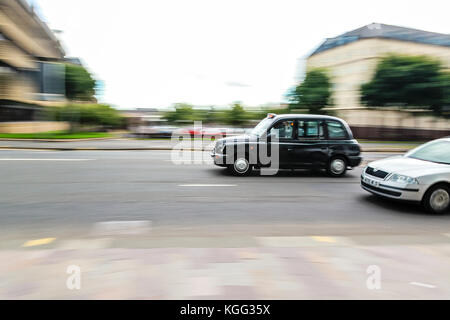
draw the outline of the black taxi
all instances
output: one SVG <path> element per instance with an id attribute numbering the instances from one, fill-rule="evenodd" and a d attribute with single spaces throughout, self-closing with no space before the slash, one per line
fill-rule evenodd
<path id="1" fill-rule="evenodd" d="M 337 177 L 343 176 L 347 170 L 359 165 L 362 160 L 360 146 L 354 138 L 349 126 L 344 120 L 332 116 L 304 114 L 287 114 L 281 115 L 269 114 L 258 125 L 245 135 L 224 138 L 217 141 L 211 155 L 216 165 L 226 167 L 233 175 L 248 175 L 254 169 L 270 167 L 276 169 L 306 169 L 310 168 L 325 169 L 330 176 Z"/>

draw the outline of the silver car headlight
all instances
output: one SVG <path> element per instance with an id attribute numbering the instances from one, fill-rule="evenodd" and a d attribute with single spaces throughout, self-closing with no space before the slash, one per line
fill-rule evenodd
<path id="1" fill-rule="evenodd" d="M 408 184 L 418 184 L 418 180 L 415 178 L 403 175 L 397 174 L 392 174 L 388 179 L 388 181 L 399 183 Z"/>

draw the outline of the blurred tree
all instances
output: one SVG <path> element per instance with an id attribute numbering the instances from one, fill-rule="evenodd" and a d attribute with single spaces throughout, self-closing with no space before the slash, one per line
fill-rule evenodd
<path id="1" fill-rule="evenodd" d="M 66 64 L 65 68 L 66 74 L 65 80 L 66 96 L 69 100 L 88 101 L 95 101 L 94 97 L 95 91 L 96 82 L 91 75 L 84 67 L 77 65 L 70 64 Z"/>
<path id="2" fill-rule="evenodd" d="M 442 105 L 447 109 L 447 116 L 450 116 L 450 72 L 444 72 L 441 78 L 441 80 L 443 87 L 443 101 Z"/>
<path id="3" fill-rule="evenodd" d="M 323 113 L 322 108 L 332 104 L 331 99 L 331 81 L 325 69 L 313 69 L 308 72 L 303 82 L 290 92 L 288 95 L 289 101 L 290 99 L 289 109 L 306 108 L 312 113 Z"/>
<path id="4" fill-rule="evenodd" d="M 227 111 L 225 115 L 225 121 L 227 124 L 236 125 L 240 125 L 246 122 L 247 120 L 247 114 L 240 102 L 235 102 L 232 107 L 231 110 Z"/>
<path id="5" fill-rule="evenodd" d="M 211 106 L 209 110 L 206 113 L 204 120 L 207 123 L 218 123 L 222 122 L 223 118 L 222 113 L 214 108 L 214 106 Z"/>
<path id="6" fill-rule="evenodd" d="M 196 109 L 192 106 L 188 104 L 174 104 L 175 110 L 167 111 L 163 116 L 168 122 L 173 123 L 184 121 L 189 122 L 198 121 L 202 121 L 205 123 L 240 125 L 245 124 L 247 121 L 255 119 L 261 119 L 266 117 L 267 113 L 287 113 L 288 109 L 272 108 L 263 108 L 259 110 L 249 111 L 245 110 L 240 102 L 235 102 L 230 109 L 226 110 L 222 109 L 216 109 L 213 105 L 208 109 Z"/>
<path id="7" fill-rule="evenodd" d="M 436 113 L 441 113 L 443 106 L 448 105 L 449 101 L 449 74 L 444 72 L 440 62 L 431 58 L 424 56 L 412 56 L 390 55 L 381 60 L 378 64 L 373 77 L 371 81 L 361 86 L 361 100 L 363 104 L 370 106 L 377 106 L 398 105 L 406 107 L 427 107 Z"/>
<path id="8" fill-rule="evenodd" d="M 47 114 L 50 120 L 59 121 L 68 121 L 71 125 L 71 131 L 76 131 L 80 130 L 82 126 L 99 126 L 104 129 L 121 128 L 124 124 L 124 120 L 117 110 L 108 105 L 98 104 L 69 104 L 63 107 L 49 107 L 47 110 Z"/>
<path id="9" fill-rule="evenodd" d="M 174 123 L 178 121 L 191 121 L 196 120 L 198 119 L 194 119 L 194 111 L 192 105 L 191 105 L 184 103 L 175 103 L 174 106 L 175 110 L 166 112 L 163 116 L 164 119 L 171 123 Z"/>

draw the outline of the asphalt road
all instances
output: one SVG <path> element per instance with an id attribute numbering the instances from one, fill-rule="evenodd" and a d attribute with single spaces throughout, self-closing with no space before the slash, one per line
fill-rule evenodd
<path id="1" fill-rule="evenodd" d="M 274 176 L 261 176 L 256 172 L 253 176 L 241 178 L 227 175 L 224 169 L 211 165 L 208 153 L 192 152 L 193 163 L 172 162 L 170 151 L 53 152 L 23 151 L 6 151 L 0 151 L 0 229 L 2 233 L 19 232 L 25 235 L 38 234 L 51 231 L 59 236 L 68 236 L 76 232 L 86 233 L 94 222 L 122 220 L 142 220 L 151 221 L 154 232 L 161 230 L 193 235 L 217 233 L 227 236 L 231 233 L 286 235 L 333 234 L 337 235 L 360 234 L 408 234 L 450 232 L 450 215 L 440 216 L 430 216 L 417 206 L 380 200 L 359 188 L 359 178 L 362 167 L 352 170 L 343 178 L 331 178 L 322 173 L 315 173 L 307 171 L 283 171 Z M 364 155 L 367 161 L 391 155 L 370 153 Z"/>
<path id="2" fill-rule="evenodd" d="M 450 297 L 449 265 L 450 214 L 430 216 L 418 206 L 383 200 L 369 194 L 360 188 L 359 179 L 362 167 L 356 168 L 342 178 L 331 178 L 322 173 L 303 171 L 283 171 L 274 176 L 261 176 L 257 174 L 245 178 L 228 176 L 222 168 L 213 166 L 207 153 L 196 152 L 191 154 L 196 161 L 190 164 L 172 161 L 170 151 L 36 151 L 0 150 L 0 255 L 13 251 L 24 252 L 31 250 L 58 250 L 70 243 L 78 250 L 87 249 L 90 245 L 103 247 L 103 239 L 109 240 L 107 248 L 145 249 L 160 248 L 253 248 L 309 248 L 306 263 L 333 263 L 326 273 L 336 282 L 336 265 L 344 271 L 350 262 L 362 267 L 361 282 L 365 276 L 365 264 L 384 259 L 385 266 L 395 266 L 395 271 L 390 277 L 391 290 L 382 296 L 364 296 L 371 298 L 446 298 Z M 250 290 L 243 298 L 268 298 L 293 297 L 308 298 L 337 297 L 344 288 L 320 282 L 319 289 L 313 293 L 300 289 L 284 290 L 261 296 Z M 188 290 L 181 294 L 161 293 L 136 295 L 136 291 L 118 298 L 162 298 L 211 297 L 226 298 L 235 297 L 234 289 L 222 295 L 209 292 L 198 294 Z M 69 293 L 57 294 L 23 292 L 11 289 L 4 292 L 4 297 L 65 297 Z M 403 268 L 420 266 L 415 275 L 398 285 L 398 277 L 406 277 Z M 366 161 L 382 158 L 393 154 L 364 153 Z M 262 268 L 275 268 L 271 261 L 259 260 Z M 432 292 L 425 286 L 431 281 L 439 289 Z M 407 281 L 425 283 L 419 290 Z M 371 259 L 357 250 L 372 250 Z M 22 279 L 24 274 L 17 271 L 15 279 Z M 360 290 L 347 297 L 360 297 Z M 431 264 L 426 252 L 437 261 Z M 240 276 L 246 284 L 247 275 Z M 194 254 L 189 259 L 198 259 L 198 255 Z"/>
<path id="3" fill-rule="evenodd" d="M 154 234 L 197 236 L 202 235 L 293 235 L 406 234 L 450 232 L 450 216 L 430 216 L 417 206 L 380 200 L 361 189 L 358 182 L 362 167 L 349 172 L 345 178 L 331 178 L 322 173 L 303 171 L 283 171 L 274 176 L 261 176 L 256 172 L 253 176 L 241 178 L 227 175 L 223 169 L 212 165 L 207 153 L 191 152 L 193 163 L 172 162 L 170 151 L 53 152 L 21 151 L 0 151 L 0 229 L 4 235 L 35 237 L 50 233 L 59 237 L 88 235 L 93 223 L 111 221 L 151 221 Z M 370 153 L 365 155 L 366 161 L 391 155 Z"/>
<path id="4" fill-rule="evenodd" d="M 101 139 L 77 141 L 65 140 L 56 141 L 52 140 L 48 141 L 44 140 L 36 141 L 34 140 L 0 139 L 0 149 L 14 148 L 17 149 L 44 149 L 65 150 L 69 151 L 74 150 L 85 150 L 89 151 L 96 150 L 136 150 L 140 151 L 147 150 L 169 150 L 177 145 L 185 149 L 190 148 L 197 150 L 212 150 L 216 142 L 207 139 L 201 140 L 197 139 L 190 143 L 186 141 L 180 145 L 178 141 L 170 139 L 139 139 L 115 138 L 113 139 Z M 403 152 L 417 146 L 417 143 L 411 142 L 401 142 L 397 143 L 387 142 L 361 142 L 360 145 L 363 150 L 376 151 Z"/>

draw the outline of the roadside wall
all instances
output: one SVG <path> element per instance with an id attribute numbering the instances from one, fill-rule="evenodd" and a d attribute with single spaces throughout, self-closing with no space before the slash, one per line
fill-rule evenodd
<path id="1" fill-rule="evenodd" d="M 46 121 L 32 121 L 28 122 L 0 122 L 0 133 L 34 133 L 56 131 L 65 131 L 70 129 L 70 125 L 66 122 Z"/>
<path id="2" fill-rule="evenodd" d="M 429 140 L 447 136 L 450 136 L 450 119 L 431 116 L 419 111 L 414 113 L 405 111 L 395 110 L 377 110 L 362 108 L 356 108 L 354 109 L 335 109 L 336 116 L 341 118 L 348 122 L 356 138 L 363 139 L 388 140 Z"/>

